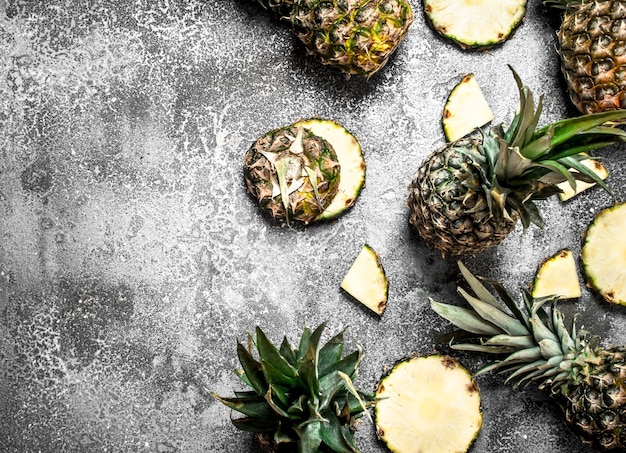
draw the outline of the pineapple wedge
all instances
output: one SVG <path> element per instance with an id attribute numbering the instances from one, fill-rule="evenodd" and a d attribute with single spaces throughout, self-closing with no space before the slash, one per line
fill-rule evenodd
<path id="1" fill-rule="evenodd" d="M 341 282 L 341 288 L 361 303 L 377 314 L 382 315 L 387 306 L 388 288 L 388 280 L 379 256 L 375 250 L 366 243 L 362 248 L 358 255 Z"/>
<path id="2" fill-rule="evenodd" d="M 338 191 L 331 203 L 315 220 L 328 220 L 336 217 L 352 206 L 355 202 L 365 184 L 365 178 L 366 166 L 361 147 L 357 139 L 342 126 L 331 120 L 315 118 L 299 121 L 294 125 L 301 126 L 328 141 L 334 147 L 341 169 L 339 186 Z"/>
<path id="3" fill-rule="evenodd" d="M 506 41 L 525 17 L 527 0 L 423 0 L 424 11 L 431 26 L 441 35 L 457 44 L 463 49 L 472 48 L 487 48 Z"/>
<path id="4" fill-rule="evenodd" d="M 392 369 L 379 383 L 376 391 L 375 422 L 378 435 L 393 453 L 427 452 L 432 453 L 466 452 L 474 441 L 482 426 L 482 417 L 479 388 L 469 372 L 457 361 L 450 356 L 433 355 L 421 357 L 413 357 L 398 363 Z"/>
<path id="5" fill-rule="evenodd" d="M 548 296 L 557 296 L 564 299 L 573 299 L 581 297 L 581 291 L 577 268 L 573 254 L 570 249 L 562 249 L 550 257 L 542 261 L 537 270 L 534 280 L 532 291 L 532 297 L 537 298 Z"/>
<path id="6" fill-rule="evenodd" d="M 558 194 L 560 201 L 566 201 L 595 185 L 595 183 L 590 183 L 583 181 L 577 180 L 575 189 L 566 181 L 565 181 L 556 185 L 563 191 Z M 609 176 L 608 170 L 603 165 L 600 161 L 591 158 L 582 160 L 581 163 L 598 175 L 603 180 Z"/>
<path id="7" fill-rule="evenodd" d="M 626 203 L 619 203 L 600 212 L 595 218 L 584 234 L 581 256 L 582 266 L 588 286 L 594 289 L 607 301 L 613 304 L 626 305 L 626 242 L 623 235 L 626 230 Z"/>
<path id="8" fill-rule="evenodd" d="M 451 91 L 447 99 L 443 110 L 442 121 L 445 136 L 448 141 L 452 142 L 463 137 L 471 132 L 475 129 L 488 123 L 494 118 L 493 113 L 476 79 L 474 74 L 467 74 L 462 79 Z"/>

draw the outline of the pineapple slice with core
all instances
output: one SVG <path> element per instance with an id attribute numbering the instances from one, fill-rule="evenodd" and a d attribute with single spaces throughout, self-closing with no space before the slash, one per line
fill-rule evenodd
<path id="1" fill-rule="evenodd" d="M 336 217 L 354 204 L 364 186 L 366 166 L 361 147 L 357 139 L 342 126 L 330 120 L 314 118 L 297 122 L 295 126 L 301 126 L 328 141 L 334 147 L 341 169 L 339 186 L 338 191 L 331 203 L 315 220 L 328 220 Z"/>
<path id="2" fill-rule="evenodd" d="M 486 124 L 494 118 L 493 113 L 483 94 L 474 74 L 467 74 L 462 79 L 452 90 L 448 97 L 443 110 L 442 121 L 444 132 L 447 140 L 451 142 L 461 138 L 473 131 L 473 130 Z"/>
<path id="3" fill-rule="evenodd" d="M 573 254 L 570 249 L 563 249 L 545 260 L 540 264 L 536 273 L 533 285 L 532 294 L 533 298 L 538 298 L 548 296 L 557 296 L 564 299 L 572 299 L 581 297 L 581 291 L 577 268 Z"/>
<path id="4" fill-rule="evenodd" d="M 454 42 L 464 49 L 469 48 L 483 48 L 490 47 L 503 42 L 507 39 L 521 22 L 525 16 L 527 0 L 423 0 L 424 11 L 431 25 L 438 33 Z"/>
<path id="5" fill-rule="evenodd" d="M 600 212 L 595 218 L 584 234 L 581 256 L 582 266 L 588 285 L 597 291 L 604 299 L 613 304 L 626 305 L 626 241 L 623 234 L 626 230 L 626 203 L 619 203 Z"/>
<path id="6" fill-rule="evenodd" d="M 401 453 L 425 452 L 432 453 L 464 452 L 468 450 L 481 429 L 482 423 L 479 387 L 470 374 L 459 362 L 448 356 L 433 355 L 422 357 L 414 357 L 397 363 L 388 375 L 381 380 L 376 391 L 375 421 L 378 435 L 392 452 Z"/>
<path id="7" fill-rule="evenodd" d="M 569 182 L 565 181 L 556 185 L 563 191 L 558 194 L 560 201 L 566 201 L 595 185 L 595 183 L 591 183 L 579 180 L 576 180 L 576 189 L 572 188 Z M 581 163 L 598 175 L 603 180 L 609 176 L 608 171 L 599 160 L 589 158 L 581 161 Z"/>
<path id="8" fill-rule="evenodd" d="M 386 308 L 388 293 L 388 280 L 379 256 L 375 250 L 367 244 L 365 244 L 341 282 L 341 288 L 364 305 L 379 315 L 383 313 Z"/>

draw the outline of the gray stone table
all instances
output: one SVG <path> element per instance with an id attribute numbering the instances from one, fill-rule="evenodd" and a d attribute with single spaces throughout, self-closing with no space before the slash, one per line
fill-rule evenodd
<path id="1" fill-rule="evenodd" d="M 509 122 L 517 105 L 517 89 L 506 64 L 512 64 L 529 87 L 546 95 L 543 123 L 575 114 L 564 92 L 555 49 L 555 21 L 536 0 L 531 2 L 524 22 L 508 42 L 486 52 L 467 52 L 439 38 L 426 25 L 419 2 L 413 1 L 416 23 L 388 66 L 369 80 L 345 77 L 306 55 L 287 28 L 254 2 L 241 0 L 33 1 L 0 0 L 0 451 L 8 453 L 47 452 L 256 452 L 253 437 L 232 427 L 229 410 L 206 394 L 205 388 L 228 396 L 237 386 L 235 345 L 259 324 L 277 342 L 286 333 L 294 342 L 303 328 L 328 320 L 329 334 L 348 326 L 347 339 L 363 346 L 365 357 L 356 386 L 372 390 L 387 367 L 407 355 L 434 353 L 437 337 L 451 329 L 428 308 L 428 298 L 456 302 L 457 264 L 422 244 L 407 225 L 406 187 L 424 155 L 444 143 L 439 117 L 447 94 L 464 73 L 474 72 L 497 118 Z M 246 193 L 241 168 L 243 153 L 257 137 L 276 127 L 316 115 L 338 120 L 361 141 L 367 164 L 367 184 L 354 208 L 333 222 L 292 230 L 270 225 Z M 558 409 L 546 394 L 504 386 L 503 376 L 480 376 L 485 424 L 473 447 L 473 452 L 586 452 L 565 428 Z M 541 202 L 546 228 L 519 228 L 500 246 L 465 261 L 474 272 L 502 280 L 512 292 L 529 283 L 540 260 L 566 246 L 580 253 L 580 235 L 596 213 L 613 201 L 602 189 L 593 189 L 564 204 L 555 199 Z M 390 281 L 389 305 L 380 319 L 341 292 L 338 284 L 361 246 L 367 242 L 379 252 Z M 625 310 L 611 307 L 585 288 L 581 300 L 564 304 L 565 311 L 582 313 L 579 322 L 612 343 L 626 343 Z M 611 174 L 609 181 L 618 199 L 626 195 L 624 150 L 614 147 L 599 152 Z M 365 453 L 386 451 L 368 420 L 358 430 L 357 443 Z M 469 369 L 476 370 L 486 358 L 456 355 Z"/>

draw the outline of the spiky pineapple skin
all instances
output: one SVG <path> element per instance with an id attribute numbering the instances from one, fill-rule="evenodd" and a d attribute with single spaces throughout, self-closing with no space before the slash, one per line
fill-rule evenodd
<path id="1" fill-rule="evenodd" d="M 369 77 L 381 69 L 406 35 L 413 20 L 413 13 L 410 3 L 406 0 L 263 0 L 265 4 L 281 17 L 287 17 L 291 23 L 294 32 L 310 53 L 317 54 L 323 64 L 335 66 L 348 75 L 361 75 Z"/>
<path id="2" fill-rule="evenodd" d="M 626 0 L 584 0 L 581 2 L 569 1 L 563 17 L 561 25 L 557 33 L 562 70 L 571 100 L 578 110 L 585 114 L 602 111 L 626 108 Z"/>
<path id="3" fill-rule="evenodd" d="M 458 255 L 475 254 L 501 243 L 516 226 L 516 215 L 510 221 L 502 216 L 491 214 L 486 194 L 480 189 L 484 182 L 485 167 L 481 161 L 483 157 L 479 148 L 482 142 L 481 136 L 470 136 L 448 144 L 430 154 L 418 169 L 409 185 L 409 194 L 407 202 L 410 211 L 409 222 L 427 244 L 438 249 L 444 254 Z"/>
<path id="4" fill-rule="evenodd" d="M 614 450 L 624 451 L 626 447 L 626 346 L 615 346 L 596 350 L 597 359 L 595 364 L 588 363 L 586 369 L 582 373 L 583 378 L 578 385 L 574 386 L 564 393 L 561 404 L 565 414 L 567 424 L 579 437 L 583 443 L 596 449 L 609 451 Z"/>
<path id="5" fill-rule="evenodd" d="M 340 179 L 340 166 L 334 149 L 326 140 L 306 130 L 302 139 L 303 152 L 295 154 L 289 150 L 298 135 L 298 128 L 292 125 L 273 130 L 257 140 L 248 150 L 244 157 L 244 178 L 249 192 L 257 200 L 262 211 L 275 221 L 284 224 L 293 220 L 307 224 L 317 218 L 331 202 L 338 190 Z M 277 160 L 288 159 L 290 169 L 287 175 L 287 184 L 302 176 L 302 169 L 307 166 L 317 175 L 317 195 L 310 178 L 304 178 L 305 182 L 299 189 L 289 194 L 288 208 L 285 207 L 281 194 L 275 194 L 278 181 L 276 167 L 267 156 L 274 156 Z"/>

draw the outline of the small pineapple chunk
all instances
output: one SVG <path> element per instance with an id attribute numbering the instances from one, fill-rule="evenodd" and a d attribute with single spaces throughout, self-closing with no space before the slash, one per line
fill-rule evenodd
<path id="1" fill-rule="evenodd" d="M 364 305 L 379 315 L 383 314 L 387 304 L 388 288 L 388 280 L 379 256 L 371 246 L 365 244 L 341 282 L 341 288 Z"/>
<path id="2" fill-rule="evenodd" d="M 548 296 L 557 296 L 564 299 L 572 299 L 581 297 L 581 291 L 577 268 L 571 249 L 563 249 L 550 257 L 542 261 L 537 270 L 534 281 L 532 292 L 532 296 L 536 298 Z"/>
<path id="3" fill-rule="evenodd" d="M 626 229 L 626 203 L 620 203 L 603 210 L 597 215 L 585 233 L 581 255 L 582 268 L 587 280 L 587 284 L 594 289 L 607 301 L 611 303 L 626 306 L 626 241 L 624 233 Z"/>
<path id="4" fill-rule="evenodd" d="M 576 180 L 576 189 L 572 188 L 572 187 L 567 180 L 556 185 L 563 191 L 558 194 L 561 201 L 565 201 L 586 190 L 595 185 L 595 183 L 589 183 L 584 181 Z M 593 171 L 602 179 L 606 179 L 609 175 L 607 170 L 600 161 L 593 159 L 586 159 L 581 161 L 581 163 Z"/>
<path id="5" fill-rule="evenodd" d="M 366 164 L 362 152 L 361 146 L 357 139 L 342 126 L 334 121 L 324 119 L 314 118 L 297 122 L 295 126 L 301 126 L 330 143 L 335 151 L 340 167 L 340 179 L 338 191 L 330 204 L 315 220 L 329 220 L 338 216 L 354 204 L 364 186 L 365 180 Z"/>
<path id="6" fill-rule="evenodd" d="M 471 132 L 475 129 L 484 125 L 491 121 L 494 117 L 489 105 L 486 100 L 478 83 L 477 82 L 474 74 L 468 74 L 453 88 L 448 97 L 443 110 L 442 122 L 446 139 L 451 142 L 463 137 Z"/>
<path id="7" fill-rule="evenodd" d="M 388 375 L 379 382 L 376 392 L 375 420 L 378 435 L 393 453 L 427 452 L 431 453 L 466 452 L 474 441 L 482 426 L 481 402 L 479 388 L 469 372 L 457 361 L 449 356 L 431 355 L 432 356 L 413 357 L 396 364 Z"/>

